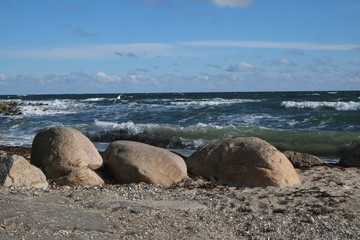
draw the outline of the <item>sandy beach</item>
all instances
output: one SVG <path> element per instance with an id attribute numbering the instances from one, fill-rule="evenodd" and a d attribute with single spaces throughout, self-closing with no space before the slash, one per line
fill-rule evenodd
<path id="1" fill-rule="evenodd" d="M 198 177 L 190 177 L 175 185 L 166 187 L 141 183 L 121 185 L 112 183 L 91 187 L 73 187 L 50 185 L 49 189 L 0 188 L 0 235 L 1 239 L 176 239 L 360 239 L 360 204 L 359 200 L 360 194 L 358 183 L 360 179 L 360 168 L 344 168 L 333 165 L 324 165 L 306 169 L 296 169 L 302 184 L 283 188 L 268 187 L 264 188 L 252 188 L 221 185 Z M 30 149 L 22 147 L 5 147 L 0 148 L 12 154 L 16 153 L 29 158 Z"/>

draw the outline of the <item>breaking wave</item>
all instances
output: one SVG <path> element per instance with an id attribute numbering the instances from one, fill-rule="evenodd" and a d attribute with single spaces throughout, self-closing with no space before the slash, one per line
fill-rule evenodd
<path id="1" fill-rule="evenodd" d="M 344 102 L 340 101 L 336 102 L 332 102 L 322 101 L 324 102 L 316 101 L 303 101 L 299 102 L 293 101 L 283 101 L 280 106 L 283 106 L 287 108 L 297 108 L 301 109 L 308 108 L 314 109 L 319 108 L 332 108 L 339 111 L 351 111 L 360 110 L 360 102 L 348 101 L 350 102 Z"/>
<path id="2" fill-rule="evenodd" d="M 27 101 L 23 103 L 25 104 L 19 107 L 21 111 L 25 117 L 30 116 L 56 115 L 73 114 L 75 114 L 81 110 L 87 108 L 88 106 L 89 105 L 75 100 L 65 99 L 60 100 L 56 99 L 57 100 L 49 101 Z"/>
<path id="3" fill-rule="evenodd" d="M 184 126 L 160 124 L 136 124 L 130 121 L 122 123 L 100 121 L 96 120 L 95 122 L 89 125 L 83 130 L 90 139 L 94 142 L 105 142 L 109 143 L 118 140 L 126 140 L 137 141 L 160 147 L 171 149 L 190 149 L 194 150 L 202 145 L 222 139 L 236 137 L 258 137 L 263 139 L 272 144 L 280 150 L 290 150 L 309 153 L 320 156 L 339 156 L 339 154 L 350 147 L 349 143 L 359 143 L 360 139 L 357 133 L 343 133 L 337 132 L 331 133 L 327 133 L 316 130 L 306 130 L 295 132 L 290 132 L 277 129 L 261 127 L 247 127 L 230 125 L 224 126 L 200 123 L 189 126 Z"/>
<path id="4" fill-rule="evenodd" d="M 245 99 L 228 99 L 216 98 L 214 99 L 208 100 L 202 99 L 204 100 L 195 100 L 179 99 L 176 101 L 171 101 L 170 103 L 171 105 L 182 106 L 210 106 L 229 105 L 234 104 L 249 103 L 260 102 L 263 100 Z"/>

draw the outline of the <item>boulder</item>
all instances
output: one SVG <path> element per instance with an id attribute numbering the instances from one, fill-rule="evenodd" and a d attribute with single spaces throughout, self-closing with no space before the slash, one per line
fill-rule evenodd
<path id="1" fill-rule="evenodd" d="M 90 169 L 86 168 L 84 169 L 74 170 L 65 176 L 59 177 L 55 180 L 58 185 L 79 186 L 90 186 L 99 185 L 104 183 L 103 179 L 95 172 Z"/>
<path id="2" fill-rule="evenodd" d="M 341 166 L 348 167 L 360 167 L 360 144 L 359 144 L 345 153 L 341 158 L 338 164 Z"/>
<path id="3" fill-rule="evenodd" d="M 261 139 L 253 137 L 239 137 L 237 138 L 227 139 L 205 145 L 189 157 L 186 162 L 189 172 L 195 175 L 202 176 L 206 178 L 214 178 L 221 182 L 251 187 L 260 186 L 271 186 L 280 187 L 289 186 L 300 183 L 298 175 L 290 162 L 283 153 L 279 151 L 273 146 Z"/>
<path id="4" fill-rule="evenodd" d="M 23 187 L 46 188 L 48 187 L 48 183 L 44 174 L 40 169 L 32 165 L 24 158 L 20 156 L 16 155 L 8 155 L 4 152 L 0 151 L 0 186 L 10 186 Z"/>
<path id="5" fill-rule="evenodd" d="M 36 135 L 33 141 L 31 155 L 31 163 L 43 169 L 46 176 L 50 179 L 54 180 L 57 184 L 75 185 L 89 185 L 87 186 L 103 184 L 103 180 L 92 171 L 102 166 L 103 159 L 93 144 L 87 137 L 77 130 L 69 127 L 55 127 L 41 132 Z"/>
<path id="6" fill-rule="evenodd" d="M 0 136 L 0 141 L 5 141 L 5 139 L 4 138 Z"/>
<path id="7" fill-rule="evenodd" d="M 171 185 L 176 183 L 187 177 L 187 169 L 184 160 L 179 156 L 167 150 L 142 143 L 129 141 L 115 141 L 110 144 L 104 153 L 104 159 L 105 165 L 116 179 L 121 183 L 134 183 L 143 182 L 152 184 Z"/>
<path id="8" fill-rule="evenodd" d="M 289 160 L 295 168 L 311 168 L 311 167 L 324 164 L 324 163 L 321 159 L 316 156 L 310 154 L 297 152 L 291 151 L 285 151 L 284 154 Z"/>

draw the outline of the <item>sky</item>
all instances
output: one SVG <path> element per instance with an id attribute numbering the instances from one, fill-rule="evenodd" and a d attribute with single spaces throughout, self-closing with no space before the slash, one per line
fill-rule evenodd
<path id="1" fill-rule="evenodd" d="M 0 0 L 0 95 L 19 94 L 111 93 L 254 91 L 321 91 L 360 90 L 360 0 L 165 0 Z"/>

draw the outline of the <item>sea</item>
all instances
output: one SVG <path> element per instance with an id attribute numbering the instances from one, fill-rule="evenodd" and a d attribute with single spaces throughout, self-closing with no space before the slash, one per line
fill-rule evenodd
<path id="1" fill-rule="evenodd" d="M 237 137 L 258 137 L 267 141 L 282 151 L 289 150 L 313 154 L 328 162 L 337 162 L 343 153 L 360 142 L 360 91 L 316 91 L 312 92 L 227 92 L 205 93 L 157 93 L 99 94 L 24 95 L 0 95 L 0 100 L 7 101 L 15 101 L 25 105 L 20 105 L 21 115 L 0 116 L 0 135 L 6 141 L 0 141 L 0 145 L 21 146 L 31 146 L 34 138 L 37 133 L 46 129 L 57 126 L 66 126 L 75 128 L 87 136 L 94 144 L 99 151 L 104 151 L 112 141 L 121 140 L 127 140 L 138 141 L 175 151 L 185 156 L 189 156 L 201 146 L 208 143 L 223 139 Z"/>

